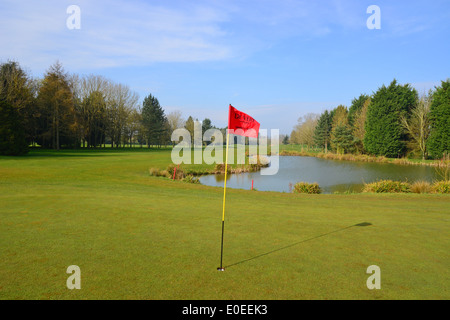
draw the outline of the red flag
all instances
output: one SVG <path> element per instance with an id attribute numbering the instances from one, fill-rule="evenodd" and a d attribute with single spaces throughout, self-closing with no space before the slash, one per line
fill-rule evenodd
<path id="1" fill-rule="evenodd" d="M 257 139 L 260 126 L 260 124 L 254 119 L 248 115 L 236 109 L 230 104 L 229 107 L 228 130 L 234 130 L 234 134 L 255 138 Z"/>

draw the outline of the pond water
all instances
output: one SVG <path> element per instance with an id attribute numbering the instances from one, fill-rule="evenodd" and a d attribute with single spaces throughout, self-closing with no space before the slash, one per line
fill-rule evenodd
<path id="1" fill-rule="evenodd" d="M 400 165 L 392 164 L 329 160 L 312 157 L 288 156 L 279 156 L 279 172 L 275 175 L 263 175 L 259 172 L 244 173 L 227 175 L 227 187 L 243 189 L 251 189 L 252 179 L 254 182 L 254 188 L 261 191 L 291 192 L 293 184 L 301 181 L 312 183 L 317 182 L 321 188 L 323 193 L 346 192 L 359 192 L 363 189 L 363 184 L 387 179 L 414 182 L 420 180 L 432 182 L 438 178 L 434 168 L 429 166 L 415 165 Z M 200 182 L 205 185 L 223 187 L 224 181 L 224 175 L 208 175 L 200 178 Z"/>

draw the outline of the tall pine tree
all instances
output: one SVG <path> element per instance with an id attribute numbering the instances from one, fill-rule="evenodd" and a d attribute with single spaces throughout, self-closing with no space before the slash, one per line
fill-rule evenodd
<path id="1" fill-rule="evenodd" d="M 348 118 L 349 124 L 353 126 L 356 116 L 363 108 L 363 107 L 366 102 L 366 101 L 371 98 L 369 96 L 365 94 L 361 94 L 358 98 L 354 98 L 350 107 L 348 111 Z"/>
<path id="2" fill-rule="evenodd" d="M 332 127 L 332 114 L 327 111 L 329 110 L 326 110 L 320 117 L 314 132 L 314 140 L 316 145 L 321 147 L 325 149 L 325 154 L 328 150 L 328 146 L 330 142 L 330 138 Z"/>
<path id="3" fill-rule="evenodd" d="M 339 154 L 343 154 L 351 151 L 351 146 L 353 138 L 350 125 L 348 123 L 348 111 L 346 107 L 342 105 L 340 105 L 333 110 L 332 128 L 330 138 L 331 145 L 333 150 L 334 150 Z"/>
<path id="4" fill-rule="evenodd" d="M 442 82 L 441 86 L 437 88 L 433 94 L 430 109 L 430 118 L 431 126 L 430 135 L 427 141 L 428 150 L 430 155 L 435 159 L 442 158 L 445 152 L 450 152 L 450 79 Z"/>
<path id="5" fill-rule="evenodd" d="M 331 142 L 333 146 L 336 150 L 336 153 L 340 154 L 349 153 L 353 151 L 354 149 L 353 137 L 351 128 L 347 125 L 343 124 L 339 124 L 333 129 L 333 133 L 331 137 Z"/>
<path id="6" fill-rule="evenodd" d="M 148 148 L 152 144 L 157 145 L 161 145 L 164 136 L 164 132 L 167 128 L 166 124 L 167 120 L 163 110 L 157 98 L 150 94 L 143 100 L 142 116 L 142 120 L 144 128 L 146 135 Z"/>
<path id="7" fill-rule="evenodd" d="M 366 124 L 366 133 L 364 139 L 364 148 L 371 154 L 389 157 L 400 157 L 405 155 L 406 149 L 407 135 L 404 130 L 401 123 L 401 117 L 409 118 L 410 113 L 416 104 L 418 97 L 416 90 L 411 88 L 409 84 L 403 85 L 399 85 L 395 79 L 391 83 L 388 87 L 383 85 L 374 95 L 368 108 Z"/>
<path id="8" fill-rule="evenodd" d="M 75 128 L 76 124 L 73 95 L 70 87 L 68 74 L 64 70 L 61 63 L 57 62 L 50 67 L 46 73 L 39 91 L 37 99 L 40 128 L 40 135 L 38 138 L 38 142 L 41 146 L 48 147 L 59 150 L 62 145 L 73 145 L 77 143 L 76 130 Z"/>

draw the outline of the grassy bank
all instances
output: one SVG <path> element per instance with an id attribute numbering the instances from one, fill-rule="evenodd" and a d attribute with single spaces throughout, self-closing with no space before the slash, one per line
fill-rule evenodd
<path id="1" fill-rule="evenodd" d="M 174 181 L 149 175 L 149 167 L 165 169 L 170 163 L 170 150 L 132 150 L 31 151 L 28 156 L 17 158 L 0 157 L 0 299 L 449 299 L 448 266 L 450 262 L 448 228 L 450 211 L 448 195 L 397 194 L 319 195 L 301 195 L 228 189 L 227 194 L 224 258 L 225 272 L 216 272 L 219 262 L 223 189 Z M 381 270 L 381 290 L 368 290 L 366 269 L 371 265 L 378 265 Z M 81 290 L 68 290 L 66 268 L 77 264 L 81 270 Z"/>
<path id="2" fill-rule="evenodd" d="M 303 149 L 301 145 L 280 145 L 280 150 L 279 155 L 286 156 L 305 156 L 316 157 L 331 160 L 358 161 L 364 162 L 385 163 L 389 163 L 403 165 L 424 165 L 437 167 L 444 166 L 444 165 L 448 166 L 448 161 L 444 162 L 440 160 L 426 160 L 418 159 L 396 158 L 389 158 L 382 156 L 361 155 L 349 154 L 337 154 L 330 152 L 325 153 L 317 149 L 312 149 L 308 150 L 305 146 Z"/>

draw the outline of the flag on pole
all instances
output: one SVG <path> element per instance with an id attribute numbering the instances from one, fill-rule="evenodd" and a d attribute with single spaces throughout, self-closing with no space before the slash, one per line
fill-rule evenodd
<path id="1" fill-rule="evenodd" d="M 220 266 L 216 269 L 220 271 L 225 271 L 223 265 L 223 249 L 224 229 L 225 211 L 226 189 L 227 175 L 228 153 L 229 140 L 230 130 L 234 130 L 233 133 L 237 135 L 247 136 L 248 137 L 257 138 L 258 136 L 260 125 L 257 121 L 250 116 L 236 109 L 230 104 L 229 107 L 228 125 L 226 147 L 225 173 L 224 184 L 223 208 L 222 221 L 221 253 Z"/>
<path id="2" fill-rule="evenodd" d="M 260 126 L 260 125 L 255 119 L 248 115 L 236 109 L 230 104 L 229 109 L 228 130 L 235 130 L 234 134 L 240 135 L 248 137 L 257 138 Z"/>

